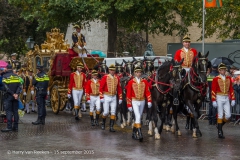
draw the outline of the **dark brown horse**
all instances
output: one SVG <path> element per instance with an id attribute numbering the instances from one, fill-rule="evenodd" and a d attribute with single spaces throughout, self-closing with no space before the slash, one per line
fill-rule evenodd
<path id="1" fill-rule="evenodd" d="M 168 105 L 170 102 L 168 98 L 168 94 L 171 89 L 171 85 L 169 83 L 171 77 L 170 72 L 170 67 L 173 63 L 173 59 L 172 61 L 167 61 L 165 62 L 157 69 L 156 74 L 154 79 L 151 79 L 152 83 L 151 93 L 152 99 L 152 107 L 148 109 L 148 115 L 150 120 L 149 125 L 149 129 L 148 134 L 152 135 L 153 129 L 154 126 L 155 135 L 155 139 L 160 139 L 160 135 L 162 131 L 163 125 L 165 121 L 165 117 Z M 157 129 L 158 116 L 158 114 L 161 120 L 161 124 L 158 130 L 158 127 Z"/>
<path id="2" fill-rule="evenodd" d="M 198 122 L 199 110 L 202 105 L 202 102 L 204 102 L 206 96 L 207 90 L 207 76 L 206 76 L 208 65 L 208 59 L 207 59 L 209 52 L 205 53 L 207 54 L 202 54 L 199 52 L 197 56 L 193 59 L 192 65 L 189 72 L 183 82 L 183 89 L 181 94 L 184 104 L 187 105 L 193 115 L 193 135 L 192 135 L 194 138 L 203 136 L 199 128 Z"/>

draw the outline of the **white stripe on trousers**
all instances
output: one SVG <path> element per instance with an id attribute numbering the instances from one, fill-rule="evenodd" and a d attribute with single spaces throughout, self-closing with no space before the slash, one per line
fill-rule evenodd
<path id="1" fill-rule="evenodd" d="M 140 124 L 141 122 L 141 118 L 145 104 L 145 100 L 141 101 L 137 101 L 133 100 L 132 103 L 133 110 L 135 115 L 135 122 L 136 124 Z"/>
<path id="2" fill-rule="evenodd" d="M 90 96 L 90 112 L 93 112 L 94 111 L 94 107 L 96 106 L 96 110 L 99 111 L 100 111 L 100 97 L 98 96 Z"/>
<path id="3" fill-rule="evenodd" d="M 229 98 L 228 96 L 218 95 L 216 97 L 217 105 L 219 106 L 217 107 L 218 111 L 218 119 L 223 119 L 223 112 L 225 115 L 225 119 L 228 120 L 231 116 L 231 112 Z"/>
<path id="4" fill-rule="evenodd" d="M 117 104 L 117 102 L 116 95 L 112 96 L 106 95 L 104 93 L 104 98 L 103 109 L 104 107 L 103 115 L 106 116 L 109 114 L 109 105 L 111 108 L 111 115 L 115 115 Z"/>
<path id="5" fill-rule="evenodd" d="M 72 93 L 72 94 L 74 102 L 74 106 L 80 106 L 81 101 L 83 93 L 83 90 L 74 90 L 73 88 Z"/>

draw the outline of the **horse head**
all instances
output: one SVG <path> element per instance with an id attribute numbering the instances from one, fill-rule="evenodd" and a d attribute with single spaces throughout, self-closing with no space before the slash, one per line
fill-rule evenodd
<path id="1" fill-rule="evenodd" d="M 207 75 L 206 77 L 208 66 L 208 60 L 207 58 L 209 54 L 209 51 L 205 54 L 199 52 L 197 56 L 195 56 L 193 60 L 192 67 L 197 77 L 198 75 L 198 81 L 202 83 L 202 82 L 206 82 L 207 80 Z"/>
<path id="2" fill-rule="evenodd" d="M 173 86 L 173 88 L 175 91 L 179 91 L 180 90 L 182 86 L 181 87 L 182 81 L 182 73 L 183 71 L 182 64 L 184 60 L 184 57 L 180 62 L 174 61 L 172 58 L 172 67 L 170 73 L 171 73 L 171 77 L 170 82 Z"/>
<path id="3" fill-rule="evenodd" d="M 121 64 L 115 61 L 116 73 L 117 74 L 122 74 L 123 72 L 123 61 Z"/>
<path id="4" fill-rule="evenodd" d="M 126 61 L 123 59 L 124 65 L 125 63 L 124 68 L 125 72 L 130 75 L 133 75 L 134 71 L 134 64 L 133 66 L 134 58 L 133 61 L 128 61 L 130 60 Z"/>
<path id="5" fill-rule="evenodd" d="M 156 58 L 156 57 L 153 59 L 149 59 L 144 56 L 144 61 L 143 59 L 144 66 L 143 64 L 144 68 L 144 73 L 148 74 L 146 75 L 151 75 L 155 68 L 154 67 L 154 62 Z"/>

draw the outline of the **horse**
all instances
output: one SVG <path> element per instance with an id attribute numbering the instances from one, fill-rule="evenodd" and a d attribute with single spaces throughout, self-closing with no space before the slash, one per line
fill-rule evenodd
<path id="1" fill-rule="evenodd" d="M 100 62 L 96 65 L 94 66 L 94 70 L 98 71 L 99 74 L 98 75 L 99 80 L 100 79 L 105 75 L 109 73 L 108 66 L 106 64 L 106 60 L 102 62 Z"/>
<path id="2" fill-rule="evenodd" d="M 152 107 L 148 109 L 148 114 L 150 122 L 149 123 L 149 127 L 148 134 L 151 135 L 152 135 L 153 129 L 151 128 L 156 127 L 154 128 L 155 134 L 155 139 L 160 139 L 160 135 L 162 131 L 163 125 L 163 124 L 165 121 L 165 116 L 167 107 L 170 102 L 168 99 L 168 94 L 171 88 L 171 86 L 169 83 L 171 77 L 170 74 L 170 67 L 173 63 L 173 60 L 169 61 L 164 62 L 161 66 L 158 67 L 154 79 L 151 79 L 152 83 L 152 88 L 150 89 L 152 98 Z M 158 127 L 157 129 L 158 116 L 158 114 L 161 120 L 161 124 L 158 130 Z"/>
<path id="3" fill-rule="evenodd" d="M 180 62 L 173 61 L 173 63 L 170 72 L 170 83 L 172 87 L 169 93 L 170 97 L 170 103 L 167 112 L 166 118 L 167 120 L 165 124 L 166 126 L 166 131 L 169 131 L 171 126 L 171 129 L 172 133 L 175 133 L 175 130 L 179 137 L 180 135 L 181 137 L 181 133 L 178 126 L 177 117 L 178 112 L 182 109 L 179 105 L 181 90 L 183 86 L 182 83 L 184 78 L 186 78 L 187 77 L 182 77 L 184 70 L 183 72 L 182 66 L 181 66 L 184 60 L 183 58 Z M 173 124 L 171 124 L 172 116 L 172 114 L 174 119 Z M 175 124 L 175 129 L 174 126 L 174 122 Z"/>
<path id="4" fill-rule="evenodd" d="M 197 56 L 194 57 L 190 70 L 183 82 L 183 86 L 181 94 L 184 104 L 186 104 L 190 110 L 193 116 L 193 133 L 192 137 L 195 138 L 203 136 L 199 128 L 198 122 L 199 110 L 202 105 L 202 102 L 204 102 L 207 92 L 207 86 L 208 88 L 207 81 L 207 75 L 206 77 L 207 71 L 208 62 L 207 58 L 209 53 L 208 51 L 205 55 L 199 52 Z"/>

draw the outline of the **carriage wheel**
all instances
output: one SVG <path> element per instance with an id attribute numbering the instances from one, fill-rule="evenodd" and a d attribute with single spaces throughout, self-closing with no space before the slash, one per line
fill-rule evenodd
<path id="1" fill-rule="evenodd" d="M 59 112 L 60 102 L 60 97 L 59 99 L 60 96 L 58 90 L 58 86 L 55 85 L 55 87 L 54 85 L 51 91 L 51 103 L 52 111 L 56 114 L 60 113 Z"/>

